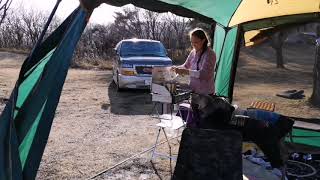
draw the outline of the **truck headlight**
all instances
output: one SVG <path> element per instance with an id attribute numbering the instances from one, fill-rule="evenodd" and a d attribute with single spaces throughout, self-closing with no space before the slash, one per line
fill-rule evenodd
<path id="1" fill-rule="evenodd" d="M 130 70 L 121 70 L 121 74 L 127 76 L 134 76 L 135 75 L 134 71 Z"/>

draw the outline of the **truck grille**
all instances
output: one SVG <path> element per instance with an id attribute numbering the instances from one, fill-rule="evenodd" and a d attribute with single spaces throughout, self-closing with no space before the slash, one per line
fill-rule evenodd
<path id="1" fill-rule="evenodd" d="M 135 67 L 137 74 L 150 74 L 151 76 L 152 72 L 152 67 L 144 66 L 137 66 Z"/>

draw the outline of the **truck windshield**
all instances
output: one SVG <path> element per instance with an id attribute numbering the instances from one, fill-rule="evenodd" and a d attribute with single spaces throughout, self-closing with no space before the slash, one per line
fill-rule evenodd
<path id="1" fill-rule="evenodd" d="M 166 55 L 166 51 L 162 43 L 158 42 L 139 41 L 127 41 L 122 43 L 120 53 L 121 56 L 148 56 L 165 57 Z"/>

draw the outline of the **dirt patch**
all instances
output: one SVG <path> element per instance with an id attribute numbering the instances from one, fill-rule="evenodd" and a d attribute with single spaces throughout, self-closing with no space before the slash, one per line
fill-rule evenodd
<path id="1" fill-rule="evenodd" d="M 98 177 L 95 179 L 115 179 L 119 180 L 126 179 L 138 179 L 142 180 L 153 179 L 163 179 L 163 174 L 164 174 L 169 177 L 171 176 L 169 175 L 163 167 L 159 167 L 157 162 L 151 163 L 153 162 L 149 161 L 146 157 L 144 158 L 137 158 L 127 162 L 121 166 L 109 171 Z M 161 172 L 162 176 L 160 174 Z"/>
<path id="2" fill-rule="evenodd" d="M 68 74 L 48 141 L 36 179 L 86 179 L 107 168 L 152 146 L 156 137 L 157 130 L 154 126 L 158 121 L 149 116 L 152 109 L 151 97 L 148 91 L 126 91 L 118 93 L 112 81 L 112 71 L 91 70 L 71 69 Z M 287 69 L 281 70 L 275 68 L 274 53 L 272 49 L 266 46 L 241 50 L 238 70 L 234 93 L 234 102 L 243 107 L 249 106 L 251 101 L 258 100 L 276 103 L 276 111 L 288 115 L 300 117 L 320 118 L 320 110 L 310 105 L 308 101 L 312 91 L 312 74 L 314 51 L 311 46 L 287 46 L 284 51 Z M 147 153 L 101 175 L 96 179 L 160 179 L 150 162 L 150 154 Z M 20 67 L 25 56 L 0 52 L 0 110 L 1 112 L 11 92 L 18 75 Z M 305 91 L 306 98 L 301 100 L 290 100 L 274 96 L 279 92 L 291 89 L 301 89 Z M 155 166 L 158 173 L 162 179 L 170 179 L 170 172 L 168 160 L 157 160 Z M 159 150 L 167 152 L 166 148 L 163 144 Z M 176 147 L 173 153 L 177 153 Z"/>

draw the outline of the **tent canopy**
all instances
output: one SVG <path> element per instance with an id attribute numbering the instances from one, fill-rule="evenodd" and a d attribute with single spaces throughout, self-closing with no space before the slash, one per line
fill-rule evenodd
<path id="1" fill-rule="evenodd" d="M 287 23 L 291 21 L 296 22 L 298 18 L 302 21 L 307 21 L 319 19 L 320 5 L 319 0 L 306 0 L 302 1 L 282 0 L 203 0 L 199 1 L 191 0 L 80 0 L 82 5 L 90 9 L 98 6 L 102 3 L 104 3 L 115 6 L 122 6 L 130 3 L 138 7 L 158 12 L 168 12 L 168 11 L 181 16 L 200 19 L 207 22 L 214 21 L 225 27 L 232 27 L 241 24 L 245 24 L 249 23 L 251 28 L 255 27 L 259 28 L 265 24 L 265 26 L 273 26 L 279 24 L 279 21 L 285 21 L 282 23 Z M 291 18 L 287 16 L 295 15 Z M 264 20 L 257 23 L 258 20 Z"/>

